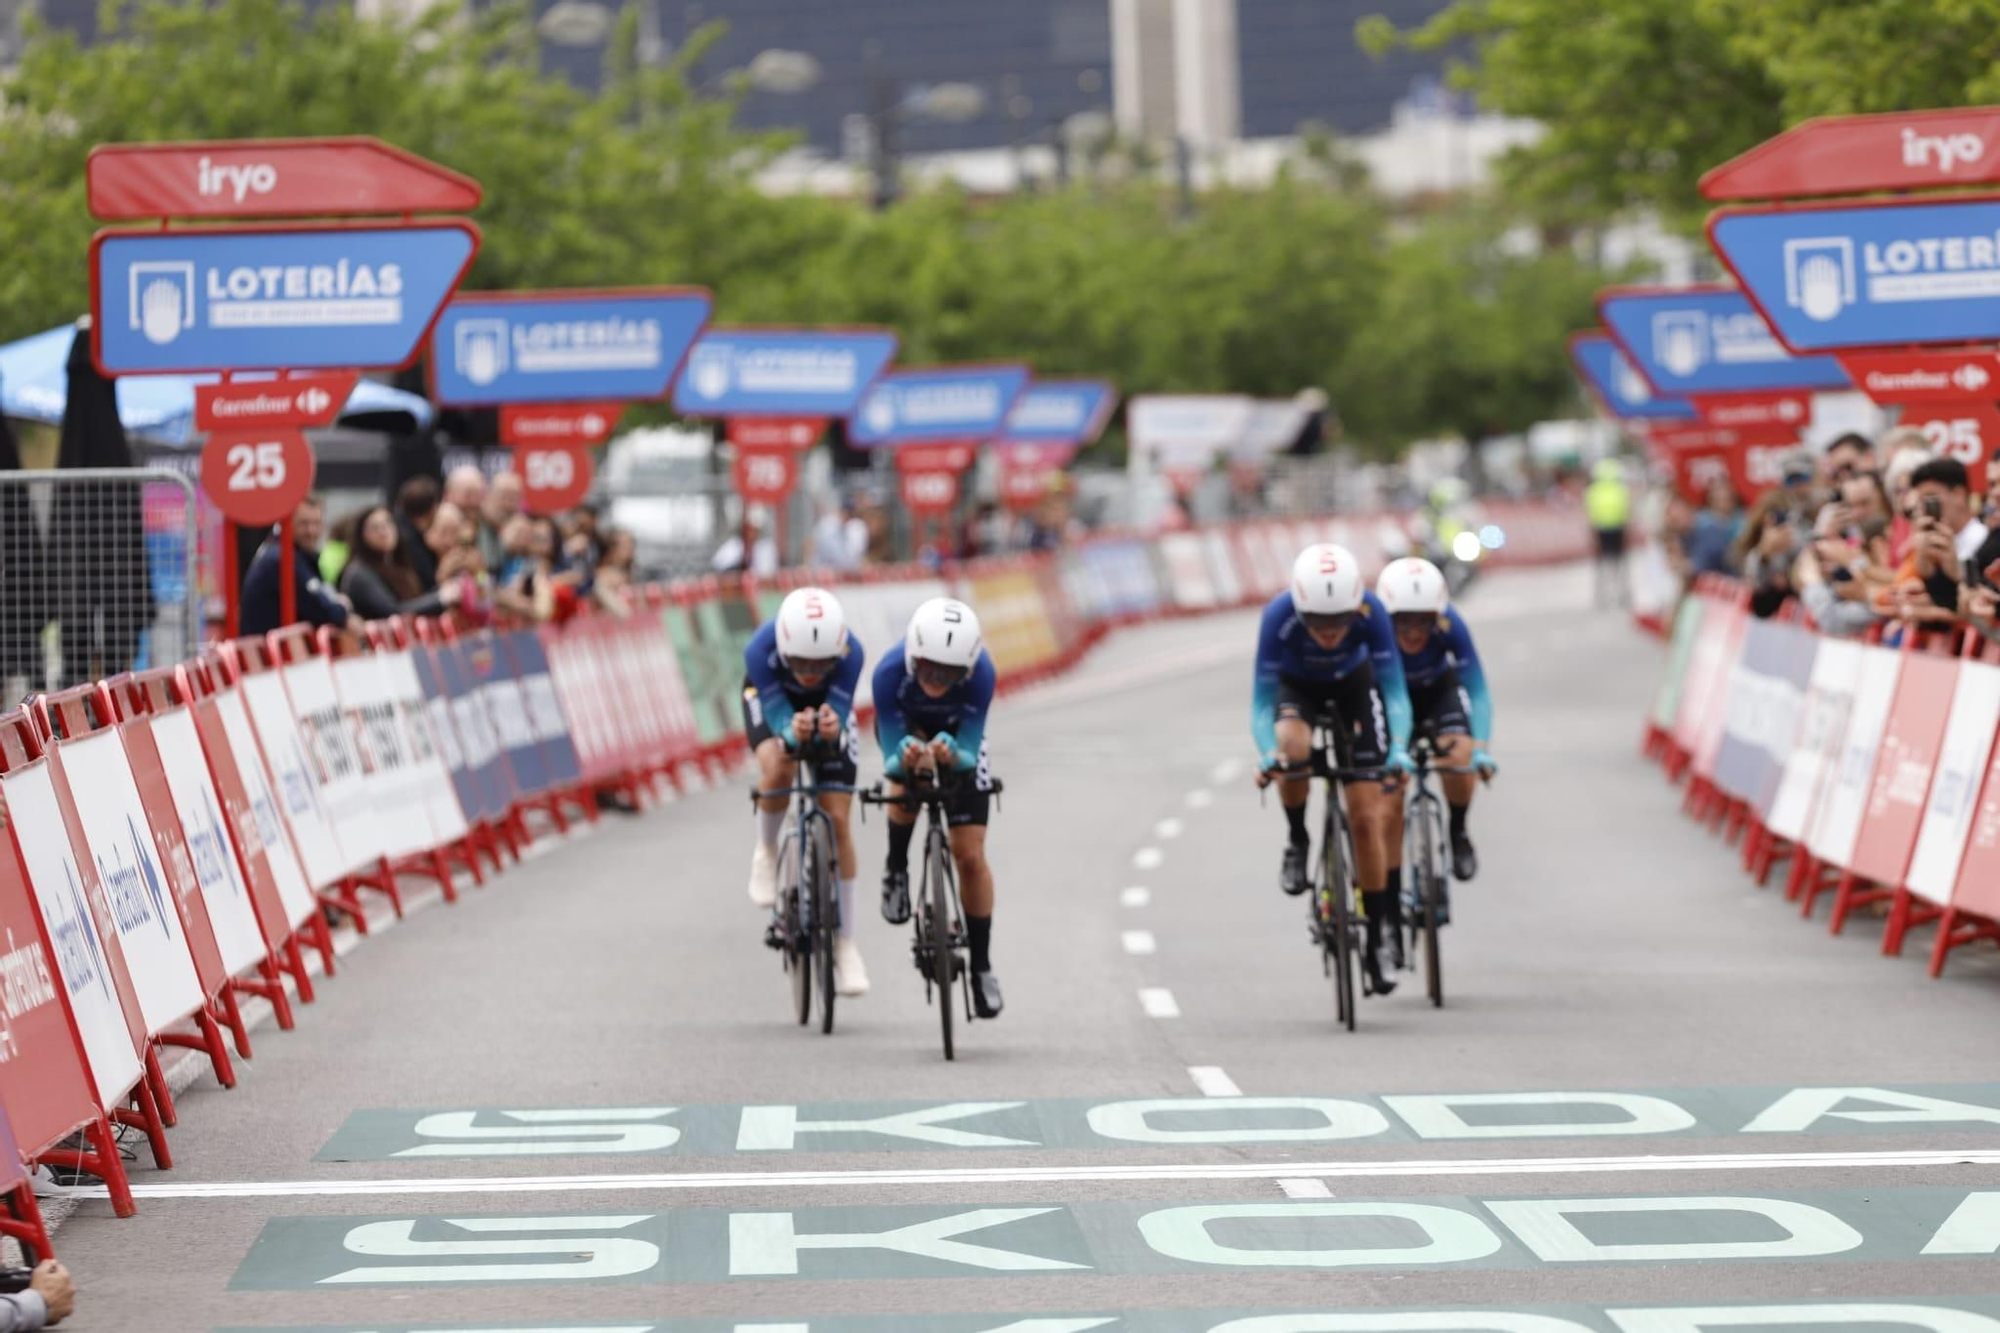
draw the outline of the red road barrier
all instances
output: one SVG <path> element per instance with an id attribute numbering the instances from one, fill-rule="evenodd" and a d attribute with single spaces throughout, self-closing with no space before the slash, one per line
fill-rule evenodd
<path id="1" fill-rule="evenodd" d="M 4 1106 L 0 1104 L 0 1237 L 13 1238 L 23 1249 L 27 1263 L 31 1267 L 53 1256 L 53 1250 Z"/>
<path id="2" fill-rule="evenodd" d="M 1834 894 L 1830 930 L 1839 934 L 1857 908 L 1888 904 L 1883 953 L 1899 955 L 1911 929 L 1936 924 L 1929 974 L 1940 974 L 1950 950 L 1981 941 L 2000 941 L 2000 665 L 1985 660 L 1986 643 L 1968 632 L 1961 641 L 1912 633 L 1897 647 L 1818 637 L 1801 705 L 1774 710 L 1788 720 L 1788 736 L 1759 734 L 1772 712 L 1768 695 L 1774 687 L 1794 690 L 1805 668 L 1796 660 L 1755 670 L 1741 661 L 1741 591 L 1723 580 L 1703 580 L 1694 595 L 1702 599 L 1701 623 L 1676 680 L 1679 703 L 1672 740 L 1651 749 L 1674 781 L 1693 770 L 1685 811 L 1706 820 L 1720 798 L 1703 766 L 1717 733 L 1774 754 L 1779 768 L 1766 810 L 1756 814 L 1743 861 L 1760 887 L 1780 855 L 1793 860 L 1786 892 L 1809 918 L 1820 894 Z M 1747 822 L 1754 819 L 1738 795 L 1735 804 Z"/>

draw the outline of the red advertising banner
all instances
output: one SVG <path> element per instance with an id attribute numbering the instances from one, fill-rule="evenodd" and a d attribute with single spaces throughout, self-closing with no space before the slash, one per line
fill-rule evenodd
<path id="1" fill-rule="evenodd" d="M 1721 450 L 1748 444 L 1796 444 L 1797 432 L 1790 427 L 1723 428 L 1708 426 L 1655 427 L 1646 435 L 1651 443 L 1672 452 Z"/>
<path id="2" fill-rule="evenodd" d="M 203 432 L 261 430 L 277 427 L 325 427 L 334 423 L 358 384 L 358 373 L 303 376 L 276 380 L 239 381 L 200 385 L 195 388 L 195 425 Z"/>
<path id="3" fill-rule="evenodd" d="M 741 449 L 771 450 L 778 449 L 807 450 L 817 443 L 825 429 L 826 419 L 818 417 L 785 417 L 733 416 L 726 419 L 727 437 L 730 443 Z"/>
<path id="4" fill-rule="evenodd" d="M 90 152 L 85 169 L 90 213 L 106 221 L 163 218 L 285 218 L 417 213 L 465 213 L 478 207 L 483 193 L 473 179 L 369 136 L 101 145 Z"/>
<path id="5" fill-rule="evenodd" d="M 1732 483 L 1746 504 L 1752 503 L 1782 483 L 1782 459 L 1797 446 L 1788 442 L 1781 444 L 1740 444 L 1726 450 L 1724 456 Z"/>
<path id="6" fill-rule="evenodd" d="M 45 937 L 15 850 L 5 830 L 0 828 L 0 981 L 4 981 L 5 1004 L 0 1006 L 0 1104 L 26 1152 L 36 1154 L 98 1115 L 63 997 L 63 980 Z"/>
<path id="7" fill-rule="evenodd" d="M 797 482 L 799 451 L 789 445 L 758 447 L 738 445 L 732 467 L 733 477 L 738 494 L 747 502 L 767 505 L 780 503 L 790 495 Z"/>
<path id="8" fill-rule="evenodd" d="M 904 474 L 946 472 L 959 473 L 970 467 L 976 455 L 976 446 L 968 443 L 944 443 L 940 444 L 917 444 L 898 447 L 893 451 L 897 469 Z"/>
<path id="9" fill-rule="evenodd" d="M 949 514 L 957 503 L 960 483 L 957 471 L 903 471 L 901 478 L 901 493 L 903 501 L 912 514 L 920 518 L 934 518 Z"/>
<path id="10" fill-rule="evenodd" d="M 517 462 L 523 481 L 523 504 L 528 513 L 541 515 L 558 513 L 579 503 L 587 492 L 594 476 L 593 459 L 587 450 L 562 447 L 534 447 L 521 450 Z"/>
<path id="11" fill-rule="evenodd" d="M 1691 395 L 1702 425 L 1713 428 L 1795 433 L 1804 429 L 1811 418 L 1810 393 L 1801 391 Z"/>
<path id="12" fill-rule="evenodd" d="M 1984 491 L 1986 464 L 2000 438 L 2000 412 L 1992 402 L 1916 402 L 1902 406 L 1899 423 L 1920 429 L 1934 452 L 1957 459 L 1966 466 L 1973 491 Z"/>
<path id="13" fill-rule="evenodd" d="M 1878 752 L 1875 770 L 1850 867 L 1858 876 L 1888 887 L 1902 886 L 1919 832 L 1954 693 L 1958 661 L 1910 651 L 1905 659 Z"/>
<path id="14" fill-rule="evenodd" d="M 1944 188 L 2000 183 L 2000 106 L 1819 118 L 1802 123 L 1707 172 L 1700 181 L 1702 197 L 1714 201 L 1800 198 Z"/>
<path id="15" fill-rule="evenodd" d="M 1010 510 L 1021 511 L 1033 508 L 1044 496 L 1050 483 L 1077 452 L 1077 446 L 1015 442 L 1005 442 L 995 448 L 1000 464 L 1000 490 L 1003 503 Z"/>
<path id="16" fill-rule="evenodd" d="M 1979 401 L 1990 402 L 2000 398 L 2000 355 L 1991 350 L 1843 353 L 1838 358 L 1857 388 L 1881 406 L 1917 402 Z"/>
<path id="17" fill-rule="evenodd" d="M 1728 449 L 1710 448 L 1676 451 L 1673 462 L 1677 487 L 1684 498 L 1695 504 L 1701 504 L 1709 488 L 1717 479 L 1733 482 Z"/>
<path id="18" fill-rule="evenodd" d="M 248 526 L 263 526 L 278 522 L 291 513 L 310 490 L 316 470 L 315 455 L 302 433 L 293 427 L 263 431 L 230 431 L 211 434 L 202 451 L 200 477 L 205 493 L 227 519 Z"/>
<path id="19" fill-rule="evenodd" d="M 502 444 L 515 447 L 549 446 L 578 448 L 599 445 L 609 439 L 625 409 L 623 403 L 563 403 L 559 404 L 502 404 L 499 409 L 498 433 Z"/>

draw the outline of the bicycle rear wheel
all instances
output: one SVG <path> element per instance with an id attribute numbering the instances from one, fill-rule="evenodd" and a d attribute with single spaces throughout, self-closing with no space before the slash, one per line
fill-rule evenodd
<path id="1" fill-rule="evenodd" d="M 810 887 L 811 918 L 810 949 L 817 975 L 822 1034 L 831 1034 L 834 1025 L 836 990 L 833 950 L 836 927 L 836 892 L 833 882 L 833 860 L 827 830 L 823 821 L 815 819 L 804 842 L 807 883 Z"/>
<path id="2" fill-rule="evenodd" d="M 1418 802 L 1417 890 L 1419 919 L 1414 928 L 1421 936 L 1428 993 L 1434 1007 L 1443 1007 L 1443 992 L 1438 922 L 1443 872 L 1441 859 L 1442 823 L 1435 798 Z"/>
<path id="3" fill-rule="evenodd" d="M 926 855 L 931 979 L 937 993 L 944 1056 L 948 1062 L 955 1059 L 953 1010 L 958 997 L 952 984 L 955 958 L 952 941 L 952 904 L 954 899 L 951 862 L 942 832 L 933 827 L 928 838 Z"/>
<path id="4" fill-rule="evenodd" d="M 779 927 L 783 934 L 782 954 L 791 985 L 793 1006 L 798 1024 L 809 1023 L 812 1000 L 811 951 L 806 940 L 811 918 L 811 904 L 801 896 L 805 887 L 800 854 L 800 842 L 794 829 L 788 832 L 780 845 L 778 860 L 780 897 Z"/>
<path id="5" fill-rule="evenodd" d="M 1348 869 L 1345 822 L 1339 810 L 1337 789 L 1329 786 L 1322 838 L 1321 918 L 1323 937 L 1332 952 L 1337 1021 L 1351 1031 L 1356 1028 L 1355 972 L 1359 961 L 1354 955 L 1353 896 Z"/>

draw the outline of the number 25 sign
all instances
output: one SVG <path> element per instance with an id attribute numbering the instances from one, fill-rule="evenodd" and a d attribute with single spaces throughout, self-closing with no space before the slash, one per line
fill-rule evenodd
<path id="1" fill-rule="evenodd" d="M 201 483 L 206 494 L 227 519 L 246 526 L 267 526 L 286 518 L 311 489 L 317 464 L 311 447 L 300 430 L 283 428 L 256 432 L 217 432 L 210 435 L 201 456 Z"/>

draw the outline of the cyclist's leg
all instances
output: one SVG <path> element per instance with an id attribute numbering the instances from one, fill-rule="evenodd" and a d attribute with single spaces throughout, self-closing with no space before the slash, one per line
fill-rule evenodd
<path id="1" fill-rule="evenodd" d="M 1401 907 L 1392 884 L 1391 871 L 1401 863 L 1403 802 L 1401 790 L 1373 780 L 1345 784 L 1346 805 L 1354 843 L 1355 876 L 1366 913 L 1370 962 L 1377 962 L 1378 950 L 1385 945 L 1393 952 L 1400 944 Z M 1386 706 L 1369 668 L 1363 666 L 1341 683 L 1339 702 L 1342 716 L 1350 720 L 1348 765 L 1361 769 L 1381 768 L 1387 761 L 1389 746 Z M 1386 967 L 1377 981 L 1377 990 L 1394 987 Z"/>
<path id="2" fill-rule="evenodd" d="M 882 915 L 891 924 L 899 925 L 908 922 L 911 913 L 910 896 L 909 854 L 918 812 L 914 809 L 892 804 L 884 807 L 888 828 L 888 847 L 882 879 Z M 886 777 L 883 784 L 886 795 L 899 798 L 906 793 L 906 786 Z"/>
<path id="3" fill-rule="evenodd" d="M 975 1012 L 982 1018 L 996 1018 L 1002 1007 L 1000 988 L 991 966 L 991 939 L 995 894 L 994 881 L 985 850 L 991 796 L 975 787 L 955 792 L 947 805 L 951 847 L 965 919 L 972 970 Z"/>
<path id="4" fill-rule="evenodd" d="M 1311 787 L 1311 775 L 1303 773 L 1280 780 L 1277 788 L 1287 823 L 1287 846 L 1281 865 L 1281 889 L 1290 894 L 1302 893 L 1307 885 L 1310 838 L 1307 822 L 1307 808 Z M 1312 743 L 1311 719 L 1324 711 L 1318 694 L 1288 679 L 1280 683 L 1280 697 L 1275 728 L 1279 755 L 1287 764 L 1304 764 L 1310 759 Z"/>
<path id="5" fill-rule="evenodd" d="M 1471 737 L 1470 701 L 1455 675 L 1449 675 L 1436 688 L 1432 714 L 1437 726 L 1441 766 L 1458 768 L 1469 767 L 1475 747 Z M 1469 881 L 1477 872 L 1477 859 L 1467 829 L 1467 816 L 1478 782 L 1471 773 L 1440 775 L 1440 781 L 1447 804 L 1454 877 Z"/>
<path id="6" fill-rule="evenodd" d="M 782 795 L 759 798 L 748 894 L 755 905 L 766 908 L 775 902 L 777 869 L 776 864 L 777 846 L 789 799 Z M 754 690 L 745 685 L 743 711 L 746 741 L 758 764 L 758 790 L 769 791 L 796 784 L 797 763 L 787 753 L 783 744 L 766 725 Z"/>

